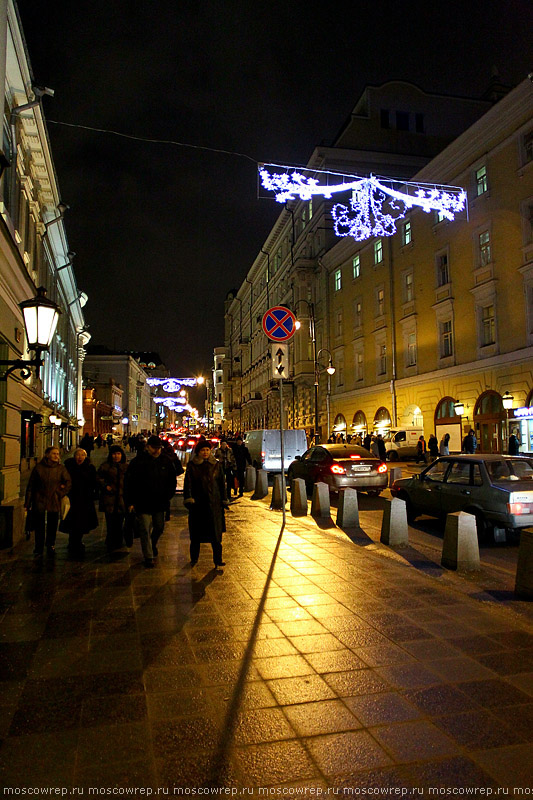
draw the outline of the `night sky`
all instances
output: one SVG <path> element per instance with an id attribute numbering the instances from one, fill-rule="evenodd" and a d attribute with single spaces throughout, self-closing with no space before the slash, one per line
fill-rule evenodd
<path id="1" fill-rule="evenodd" d="M 90 296 L 85 311 L 94 343 L 132 350 L 157 350 L 175 375 L 204 374 L 211 366 L 213 348 L 223 344 L 223 302 L 228 291 L 240 285 L 281 209 L 273 200 L 257 199 L 257 168 L 248 158 L 165 144 L 152 144 L 55 124 L 51 120 L 242 153 L 257 161 L 305 164 L 315 145 L 333 140 L 366 85 L 398 79 L 414 82 L 425 91 L 479 97 L 487 88 L 493 66 L 498 67 L 503 82 L 514 86 L 533 70 L 533 3 L 529 0 L 433 3 L 292 2 L 177 0 L 18 0 L 36 84 L 52 87 L 56 95 L 43 101 L 62 198 L 70 207 L 65 219 L 70 248 L 77 253 L 74 265 L 79 287 Z"/>

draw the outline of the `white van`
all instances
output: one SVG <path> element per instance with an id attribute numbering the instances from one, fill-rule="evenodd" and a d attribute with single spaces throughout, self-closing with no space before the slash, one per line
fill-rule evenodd
<path id="1" fill-rule="evenodd" d="M 249 431 L 245 435 L 244 442 L 250 453 L 252 465 L 259 469 L 263 469 L 269 472 L 281 472 L 281 441 L 279 429 L 261 429 Z M 294 430 L 284 430 L 284 467 L 286 471 L 296 457 L 304 454 L 308 448 L 305 430 L 301 429 Z"/>
<path id="2" fill-rule="evenodd" d="M 409 458 L 415 458 L 417 453 L 417 443 L 420 436 L 424 433 L 423 428 L 413 427 L 400 430 L 391 430 L 385 442 L 387 458 L 391 461 L 403 460 Z"/>

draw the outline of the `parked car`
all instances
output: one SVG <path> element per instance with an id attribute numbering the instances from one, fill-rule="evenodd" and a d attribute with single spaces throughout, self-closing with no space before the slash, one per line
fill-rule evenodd
<path id="1" fill-rule="evenodd" d="M 269 472 L 281 472 L 281 438 L 279 429 L 261 429 L 248 431 L 245 435 L 244 442 L 249 451 L 253 466 L 259 469 L 263 469 Z M 302 456 L 308 448 L 305 429 L 284 430 L 283 440 L 284 444 L 284 468 L 287 469 L 297 456 Z"/>
<path id="2" fill-rule="evenodd" d="M 401 430 L 391 430 L 388 436 L 385 440 L 385 445 L 388 460 L 393 461 L 402 460 L 410 458 L 416 458 L 417 452 L 417 444 L 420 436 L 424 433 L 423 428 L 413 427 Z"/>
<path id="3" fill-rule="evenodd" d="M 320 481 L 329 485 L 331 491 L 337 491 L 347 488 L 365 491 L 370 495 L 379 495 L 387 486 L 387 465 L 360 446 L 343 444 L 324 444 L 311 447 L 301 457 L 297 457 L 290 466 L 288 472 L 289 483 L 294 478 L 301 478 L 305 480 L 307 491 L 311 491 L 313 484 Z"/>
<path id="4" fill-rule="evenodd" d="M 492 535 L 498 540 L 505 540 L 505 532 L 533 525 L 533 458 L 492 454 L 441 456 L 419 474 L 409 478 L 396 480 L 391 488 L 392 496 L 406 500 L 408 520 L 413 521 L 422 514 L 443 518 L 446 514 L 461 511 L 475 515 L 479 539 Z"/>

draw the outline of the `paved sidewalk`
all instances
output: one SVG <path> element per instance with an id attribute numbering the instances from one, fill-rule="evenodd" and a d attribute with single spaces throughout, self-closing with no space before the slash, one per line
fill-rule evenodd
<path id="1" fill-rule="evenodd" d="M 270 794 L 332 789 L 418 797 L 432 787 L 493 789 L 521 787 L 530 792 L 533 782 L 533 623 L 501 604 L 471 597 L 459 577 L 444 575 L 377 544 L 361 530 L 352 541 L 340 531 L 321 530 L 311 521 L 289 520 L 280 538 L 281 515 L 247 498 L 231 506 L 224 542 L 225 569 L 213 570 L 209 545 L 203 545 L 199 566 L 189 569 L 186 513 L 177 507 L 161 542 L 157 568 L 144 570 L 139 545 L 111 559 L 105 553 L 103 528 L 88 537 L 85 562 L 68 561 L 65 536 L 59 536 L 56 561 L 34 562 L 31 543 L 22 543 L 12 556 L 0 554 L 0 786 L 82 788 L 112 793 L 112 788 L 161 787 L 176 795 L 178 788 L 233 787 L 238 791 L 270 787 Z"/>

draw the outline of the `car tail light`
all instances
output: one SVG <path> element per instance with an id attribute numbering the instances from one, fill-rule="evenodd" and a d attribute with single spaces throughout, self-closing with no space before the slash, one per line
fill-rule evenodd
<path id="1" fill-rule="evenodd" d="M 340 465 L 336 464 L 334 464 L 330 467 L 330 471 L 334 474 L 339 474 L 337 475 L 345 474 L 346 472 L 345 468 Z"/>
<path id="2" fill-rule="evenodd" d="M 381 463 L 377 469 L 378 473 L 382 474 L 387 472 L 387 466 L 385 463 Z"/>
<path id="3" fill-rule="evenodd" d="M 196 444 L 196 440 L 188 440 L 187 445 L 192 447 L 193 446 Z"/>
<path id="4" fill-rule="evenodd" d="M 350 458 L 353 459 L 360 459 L 361 457 L 361 456 L 357 454 L 358 455 L 350 455 Z"/>
<path id="5" fill-rule="evenodd" d="M 507 505 L 508 512 L 512 515 L 516 515 L 531 514 L 531 507 L 529 504 L 525 504 L 520 502 L 512 502 Z"/>
<path id="6" fill-rule="evenodd" d="M 185 444 L 185 440 L 181 439 L 179 441 L 178 439 L 177 445 L 181 447 Z"/>

